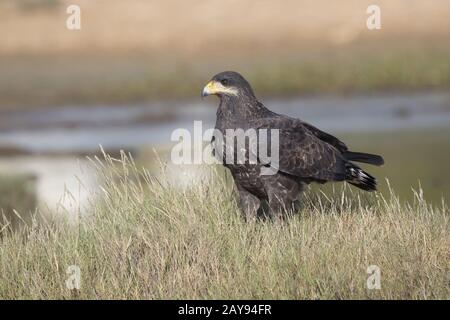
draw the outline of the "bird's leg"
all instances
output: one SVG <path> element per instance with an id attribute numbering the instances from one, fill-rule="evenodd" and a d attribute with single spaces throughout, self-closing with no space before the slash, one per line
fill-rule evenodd
<path id="1" fill-rule="evenodd" d="M 294 210 L 294 205 L 298 198 L 301 187 L 298 183 L 291 181 L 287 181 L 279 180 L 275 183 L 271 183 L 266 186 L 267 193 L 268 195 L 269 213 L 271 217 L 276 219 L 280 219 L 288 212 Z"/>
<path id="2" fill-rule="evenodd" d="M 269 193 L 269 199 L 268 203 L 269 207 L 269 213 L 271 217 L 272 218 L 276 220 L 281 220 L 283 216 L 283 212 L 284 213 L 292 206 L 292 202 L 287 198 L 282 196 L 283 195 L 273 193 Z"/>
<path id="3" fill-rule="evenodd" d="M 239 200 L 240 206 L 244 214 L 245 218 L 247 222 L 254 221 L 256 220 L 257 216 L 257 212 L 260 206 L 260 199 L 246 190 L 246 189 L 237 186 L 238 191 L 239 195 Z"/>

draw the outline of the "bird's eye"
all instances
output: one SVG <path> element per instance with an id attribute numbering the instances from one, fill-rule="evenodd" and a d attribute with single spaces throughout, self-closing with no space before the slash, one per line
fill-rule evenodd
<path id="1" fill-rule="evenodd" d="M 222 85 L 227 86 L 228 84 L 228 80 L 227 79 L 223 79 L 220 81 Z"/>

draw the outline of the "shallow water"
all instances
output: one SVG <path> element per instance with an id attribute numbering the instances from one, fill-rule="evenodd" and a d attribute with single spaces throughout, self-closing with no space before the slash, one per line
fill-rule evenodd
<path id="1" fill-rule="evenodd" d="M 90 151 L 98 150 L 99 144 L 108 149 L 131 148 L 146 145 L 169 144 L 171 132 L 177 128 L 193 129 L 193 120 L 203 120 L 203 129 L 214 126 L 216 108 L 218 101 L 214 98 L 203 100 L 180 103 L 158 103 L 129 106 L 69 107 L 58 109 L 12 112 L 2 114 L 0 124 L 0 145 L 17 146 L 29 151 L 40 152 Z M 333 133 L 369 131 L 381 131 L 436 127 L 450 127 L 450 93 L 433 93 L 396 94 L 367 96 L 363 95 L 340 97 L 331 96 L 288 99 L 290 100 L 264 100 L 265 105 L 274 111 L 303 119 L 326 131 Z"/>
<path id="2" fill-rule="evenodd" d="M 168 145 L 173 130 L 177 128 L 193 129 L 193 121 L 203 120 L 203 130 L 214 125 L 217 100 L 212 98 L 202 101 L 179 103 L 160 103 L 130 106 L 78 107 L 3 113 L 0 118 L 0 145 L 14 146 L 44 155 L 23 156 L 0 158 L 0 171 L 10 173 L 31 173 L 38 176 L 37 191 L 40 205 L 54 211 L 76 214 L 89 204 L 89 196 L 96 187 L 95 172 L 87 166 L 87 161 L 75 156 L 51 157 L 45 152 L 81 152 L 98 151 L 100 143 L 106 149 L 131 149 L 146 146 Z M 405 199 L 412 199 L 411 187 L 417 188 L 419 180 L 426 193 L 426 199 L 439 204 L 442 198 L 450 200 L 450 170 L 448 166 L 450 159 L 450 93 L 423 93 L 415 94 L 380 95 L 376 96 L 318 97 L 263 101 L 265 105 L 277 112 L 301 118 L 328 132 L 338 135 L 354 150 L 378 153 L 385 157 L 386 165 L 382 168 L 367 168 L 380 180 L 380 190 L 388 194 L 385 178 L 390 180 L 395 191 Z M 186 182 L 193 183 L 192 172 L 181 172 L 174 170 L 174 178 L 180 185 L 185 174 Z"/>

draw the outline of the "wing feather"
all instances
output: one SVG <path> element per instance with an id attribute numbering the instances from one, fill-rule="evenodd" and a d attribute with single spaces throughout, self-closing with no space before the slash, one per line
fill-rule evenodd
<path id="1" fill-rule="evenodd" d="M 279 170 L 285 173 L 302 178 L 308 178 L 320 180 L 345 180 L 345 161 L 342 156 L 340 151 L 330 144 L 323 141 L 314 134 L 299 120 L 291 118 L 276 117 L 278 118 L 267 118 L 257 119 L 253 121 L 252 126 L 257 129 L 279 129 Z"/>
<path id="2" fill-rule="evenodd" d="M 335 147 L 335 148 L 341 152 L 344 152 L 348 150 L 348 148 L 345 144 L 345 143 L 340 140 L 332 135 L 325 132 L 305 122 L 302 122 L 304 127 L 321 140 L 328 143 Z"/>

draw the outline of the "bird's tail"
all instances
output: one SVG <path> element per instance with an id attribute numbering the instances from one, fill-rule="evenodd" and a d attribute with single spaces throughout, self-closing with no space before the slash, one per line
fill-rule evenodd
<path id="1" fill-rule="evenodd" d="M 356 165 L 350 162 L 346 163 L 346 181 L 351 184 L 363 190 L 368 191 L 377 191 L 377 182 L 375 178 L 360 168 Z"/>
<path id="2" fill-rule="evenodd" d="M 372 154 L 356 152 L 346 151 L 343 155 L 345 159 L 349 161 L 353 161 L 371 164 L 373 165 L 380 166 L 384 164 L 384 160 L 381 156 Z"/>

